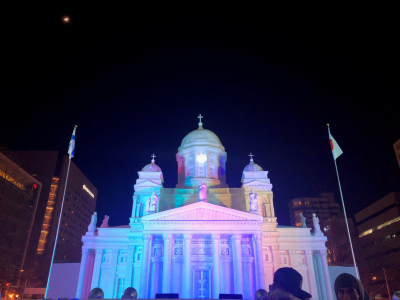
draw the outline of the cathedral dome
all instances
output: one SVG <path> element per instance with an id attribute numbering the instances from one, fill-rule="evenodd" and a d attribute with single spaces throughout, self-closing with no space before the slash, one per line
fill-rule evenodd
<path id="1" fill-rule="evenodd" d="M 218 136 L 211 131 L 201 127 L 198 129 L 193 131 L 186 135 L 184 139 L 183 139 L 180 148 L 179 146 L 179 150 L 190 147 L 191 146 L 214 146 L 220 148 L 224 151 L 224 148 Z"/>
<path id="2" fill-rule="evenodd" d="M 153 163 L 146 165 L 142 170 L 142 171 L 147 172 L 162 172 L 160 167 L 157 165 Z"/>
<path id="3" fill-rule="evenodd" d="M 250 171 L 263 171 L 263 169 L 259 165 L 254 163 L 253 159 L 251 157 L 250 161 L 249 165 L 248 165 L 245 167 L 243 172 Z"/>
<path id="4" fill-rule="evenodd" d="M 142 170 L 144 172 L 162 172 L 160 167 L 159 166 L 155 164 L 155 160 L 154 159 L 155 155 L 153 153 L 153 159 L 151 160 L 151 164 L 146 165 Z"/>

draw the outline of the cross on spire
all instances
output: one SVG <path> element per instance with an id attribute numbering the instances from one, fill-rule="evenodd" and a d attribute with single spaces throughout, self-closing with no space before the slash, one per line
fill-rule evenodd
<path id="1" fill-rule="evenodd" d="M 198 122 L 199 128 L 200 129 L 201 128 L 202 129 L 203 122 L 202 124 L 201 120 L 203 117 L 200 113 L 198 117 L 199 119 L 199 124 Z"/>
<path id="2" fill-rule="evenodd" d="M 253 162 L 253 156 L 255 156 L 250 153 L 249 157 L 250 156 L 251 157 L 250 161 Z"/>
<path id="3" fill-rule="evenodd" d="M 154 163 L 155 162 L 154 158 L 156 157 L 153 152 L 153 155 L 150 157 L 152 157 L 152 161 L 150 162 Z"/>

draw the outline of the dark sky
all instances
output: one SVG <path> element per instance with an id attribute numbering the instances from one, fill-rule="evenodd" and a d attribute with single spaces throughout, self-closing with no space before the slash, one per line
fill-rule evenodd
<path id="1" fill-rule="evenodd" d="M 393 191 L 400 191 L 400 171 L 393 149 L 393 143 L 400 139 L 400 126 L 398 21 L 394 7 L 320 8 L 287 11 L 253 7 L 226 8 L 198 7 L 104 7 L 20 7 L 4 12 L 2 71 L 0 145 L 16 150 L 57 150 L 65 154 L 74 125 L 78 124 L 74 162 L 99 190 L 97 208 L 101 220 L 104 214 L 110 215 L 110 226 L 126 224 L 131 213 L 133 186 L 138 176 L 137 172 L 150 162 L 153 152 L 165 178 L 164 187 L 173 188 L 177 180 L 176 151 L 186 134 L 197 128 L 197 115 L 202 113 L 204 126 L 218 135 L 228 154 L 227 180 L 230 187 L 240 187 L 241 173 L 249 161 L 249 152 L 253 153 L 255 162 L 268 171 L 273 187 L 275 208 L 279 223 L 289 225 L 288 201 L 297 197 L 313 197 L 322 192 L 333 192 L 338 203 L 340 198 L 333 160 L 329 145 L 326 122 L 331 124 L 331 131 L 344 153 L 337 161 L 347 210 L 351 215 Z M 62 23 L 62 15 L 70 16 L 71 24 Z"/>

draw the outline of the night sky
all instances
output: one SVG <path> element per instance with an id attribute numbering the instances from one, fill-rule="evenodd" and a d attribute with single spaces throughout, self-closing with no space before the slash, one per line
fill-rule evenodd
<path id="1" fill-rule="evenodd" d="M 268 171 L 273 186 L 275 209 L 279 224 L 289 225 L 288 201 L 297 197 L 315 197 L 322 192 L 333 192 L 338 203 L 340 198 L 334 163 L 330 149 L 326 124 L 330 122 L 332 134 L 345 153 L 337 160 L 348 216 L 355 213 L 393 191 L 400 191 L 400 169 L 392 146 L 400 137 L 400 126 L 398 20 L 394 8 L 303 8 L 304 12 L 247 7 L 217 9 L 213 7 L 157 7 L 154 2 L 150 7 L 62 7 L 50 6 L 19 7 L 4 13 L 2 70 L 0 147 L 15 150 L 57 150 L 65 155 L 74 125 L 78 125 L 74 162 L 98 189 L 97 211 L 101 221 L 105 213 L 110 216 L 110 226 L 128 224 L 132 205 L 133 186 L 141 169 L 150 162 L 153 153 L 165 176 L 164 187 L 173 188 L 177 182 L 177 166 L 175 155 L 185 135 L 197 128 L 197 115 L 202 114 L 204 127 L 217 134 L 228 154 L 227 167 L 227 181 L 230 187 L 241 187 L 241 172 L 249 162 L 249 152 L 253 153 L 255 162 Z M 61 20 L 66 14 L 72 19 L 68 25 Z"/>

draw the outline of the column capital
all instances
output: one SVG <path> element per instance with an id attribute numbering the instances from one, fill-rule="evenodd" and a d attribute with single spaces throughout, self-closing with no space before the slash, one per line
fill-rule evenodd
<path id="1" fill-rule="evenodd" d="M 86 254 L 92 249 L 89 248 L 82 248 L 82 254 Z"/>
<path id="2" fill-rule="evenodd" d="M 221 234 L 212 234 L 213 241 L 214 240 L 218 240 L 219 241 L 221 237 Z"/>
<path id="3" fill-rule="evenodd" d="M 162 235 L 164 240 L 172 240 L 173 239 L 173 235 L 171 234 L 164 234 Z"/>
<path id="4" fill-rule="evenodd" d="M 254 241 L 262 241 L 262 233 L 255 233 L 257 234 L 253 234 L 253 235 L 252 237 Z"/>
<path id="5" fill-rule="evenodd" d="M 95 249 L 96 254 L 102 254 L 104 250 L 105 249 Z"/>
<path id="6" fill-rule="evenodd" d="M 112 249 L 111 252 L 114 253 L 118 253 L 118 249 Z"/>
<path id="7" fill-rule="evenodd" d="M 272 247 L 273 252 L 274 251 L 278 251 L 279 249 L 279 245 L 275 245 L 273 246 Z"/>
<path id="8" fill-rule="evenodd" d="M 241 241 L 242 235 L 243 234 L 232 234 L 231 237 L 232 240 L 237 240 Z"/>
<path id="9" fill-rule="evenodd" d="M 185 234 L 183 235 L 185 240 L 191 240 L 193 236 L 193 234 Z"/>
<path id="10" fill-rule="evenodd" d="M 151 240 L 153 238 L 153 234 L 143 233 L 143 240 Z"/>

